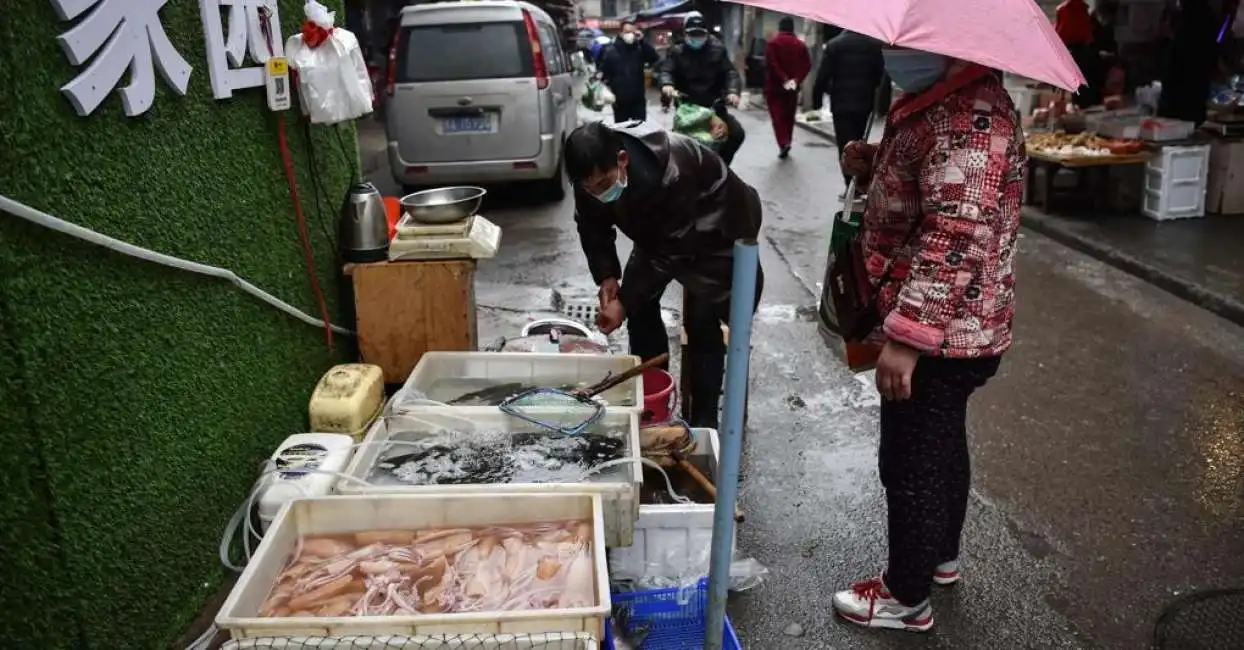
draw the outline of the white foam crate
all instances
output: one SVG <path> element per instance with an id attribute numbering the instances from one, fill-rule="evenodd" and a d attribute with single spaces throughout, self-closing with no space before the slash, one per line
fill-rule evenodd
<path id="1" fill-rule="evenodd" d="M 500 492 L 492 494 L 420 494 L 337 496 L 293 500 L 283 507 L 219 612 L 215 622 L 235 640 L 260 637 L 335 637 L 353 635 L 492 635 L 567 632 L 586 632 L 601 639 L 611 608 L 600 495 L 585 494 L 523 494 Z M 592 522 L 594 538 L 592 547 L 596 605 L 584 608 L 411 615 L 337 617 L 259 617 L 259 611 L 302 536 L 382 530 L 414 530 L 434 528 L 526 524 L 559 520 L 587 520 Z"/>
<path id="2" fill-rule="evenodd" d="M 615 575 L 684 578 L 692 571 L 701 569 L 707 575 L 711 550 L 715 506 L 711 504 L 640 504 L 634 535 L 634 544 L 627 548 L 610 548 L 610 568 Z M 720 451 L 718 434 L 715 429 L 693 429 L 697 444 L 693 456 L 702 457 L 710 472 L 709 476 L 715 480 Z"/>
<path id="3" fill-rule="evenodd" d="M 445 378 L 466 379 L 483 379 L 500 382 L 518 382 L 537 387 L 555 387 L 566 384 L 596 384 L 608 376 L 619 374 L 640 364 L 638 357 L 627 355 L 491 352 L 429 352 L 424 354 L 403 386 L 391 401 L 395 413 L 433 409 L 445 407 L 398 407 L 403 397 L 414 390 L 426 395 L 438 380 Z M 601 397 L 613 408 L 639 413 L 643 410 L 643 391 L 642 378 L 638 377 L 601 393 Z"/>
<path id="4" fill-rule="evenodd" d="M 340 494 L 406 494 L 432 492 L 444 494 L 513 493 L 591 493 L 601 495 L 604 509 L 604 533 L 608 546 L 630 545 L 639 508 L 639 489 L 642 484 L 642 470 L 638 462 L 620 465 L 623 480 L 574 483 L 524 483 L 437 485 L 422 486 L 404 485 L 368 486 L 346 479 L 337 481 L 336 491 Z M 543 432 L 540 426 L 506 414 L 493 407 L 464 407 L 450 411 L 446 409 L 381 418 L 373 424 L 362 444 L 343 472 L 361 481 L 365 481 L 376 459 L 386 448 L 385 443 L 395 431 L 410 433 L 433 433 L 447 429 L 483 432 L 505 431 L 510 433 Z M 640 451 L 638 414 L 610 409 L 586 431 L 605 429 L 626 429 L 626 455 L 637 460 L 641 455 Z"/>
<path id="5" fill-rule="evenodd" d="M 1160 153 L 1148 162 L 1145 169 L 1145 185 L 1142 200 L 1142 214 L 1157 220 L 1203 217 L 1205 213 L 1205 204 L 1209 165 L 1210 145 L 1194 145 L 1190 146 L 1168 146 L 1161 149 Z"/>
<path id="6" fill-rule="evenodd" d="M 416 637 L 388 635 L 376 636 L 252 638 L 228 641 L 221 646 L 221 650 L 602 650 L 598 639 L 589 633 L 542 633 L 544 634 L 447 636 L 443 635 Z"/>

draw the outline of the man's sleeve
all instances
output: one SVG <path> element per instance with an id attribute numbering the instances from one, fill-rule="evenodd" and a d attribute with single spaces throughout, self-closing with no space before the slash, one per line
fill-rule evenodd
<path id="1" fill-rule="evenodd" d="M 723 47 L 723 53 L 721 59 L 721 64 L 723 67 L 723 72 L 726 76 L 726 85 L 727 93 L 738 95 L 742 93 L 742 80 L 737 70 L 731 61 L 729 54 Z"/>
<path id="2" fill-rule="evenodd" d="M 654 66 L 659 64 L 661 58 L 659 54 L 653 46 L 645 40 L 642 43 L 644 55 L 644 60 L 645 64 Z"/>
<path id="3" fill-rule="evenodd" d="M 670 48 L 663 59 L 659 63 L 657 67 L 658 75 L 658 84 L 661 86 L 671 86 L 675 85 L 675 47 Z"/>
<path id="4" fill-rule="evenodd" d="M 786 83 L 789 77 L 781 68 L 778 62 L 779 57 L 774 54 L 777 52 L 774 42 L 770 41 L 766 46 L 765 61 L 768 72 L 777 82 L 778 87 Z"/>
<path id="5" fill-rule="evenodd" d="M 832 53 L 832 41 L 824 48 L 812 90 L 813 94 L 813 108 L 819 110 L 823 105 L 823 96 L 830 92 L 831 78 Z"/>
<path id="6" fill-rule="evenodd" d="M 616 232 L 614 226 L 608 222 L 596 207 L 589 204 L 598 203 L 581 189 L 575 188 L 575 220 L 581 245 L 586 257 L 589 269 L 594 281 L 598 285 L 611 278 L 621 279 L 621 269 L 616 250 Z"/>
<path id="7" fill-rule="evenodd" d="M 627 315 L 635 314 L 646 305 L 660 298 L 673 278 L 674 274 L 672 268 L 673 261 L 659 256 L 645 254 L 637 250 L 632 253 L 627 265 L 619 290 L 619 298 Z"/>
<path id="8" fill-rule="evenodd" d="M 925 352 L 935 352 L 942 346 L 948 325 L 964 302 L 969 286 L 990 254 L 996 225 L 999 219 L 999 191 L 1006 177 L 1008 145 L 1013 137 L 1013 123 L 1000 116 L 978 113 L 972 119 L 972 125 L 936 135 L 938 142 L 925 157 L 920 178 L 920 192 L 923 198 L 923 219 L 920 231 L 912 245 L 913 254 L 910 271 L 903 283 L 894 309 L 886 318 L 882 329 L 888 337 Z M 991 129 L 991 122 L 1001 126 Z"/>

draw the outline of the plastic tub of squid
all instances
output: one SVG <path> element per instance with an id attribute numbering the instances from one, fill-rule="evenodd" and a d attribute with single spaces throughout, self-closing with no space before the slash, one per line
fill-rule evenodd
<path id="1" fill-rule="evenodd" d="M 410 413 L 376 420 L 343 473 L 351 477 L 338 480 L 336 489 L 339 494 L 403 494 L 433 492 L 442 494 L 517 493 L 593 493 L 602 497 L 605 541 L 610 547 L 631 545 L 639 509 L 639 490 L 643 480 L 640 457 L 638 413 L 608 409 L 598 421 L 577 435 L 563 435 L 492 408 L 471 408 Z M 536 418 L 556 418 L 554 412 Z M 583 475 L 600 467 L 585 480 Z"/>
<path id="2" fill-rule="evenodd" d="M 337 637 L 262 637 L 227 641 L 219 650 L 614 650 L 613 646 L 603 646 L 591 633 L 572 633 L 439 635 L 416 637 L 394 635 L 356 635 Z"/>
<path id="3" fill-rule="evenodd" d="M 393 415 L 442 408 L 428 403 L 433 402 L 459 407 L 495 407 L 506 398 L 531 388 L 575 388 L 589 386 L 639 365 L 638 357 L 626 355 L 572 354 L 511 352 L 428 352 L 423 355 L 402 387 L 390 401 L 386 414 Z M 637 412 L 644 410 L 642 378 L 636 378 L 606 391 L 599 396 L 609 408 Z"/>
<path id="4" fill-rule="evenodd" d="M 611 608 L 600 495 L 588 494 L 522 494 L 499 492 L 491 494 L 423 494 L 336 496 L 290 501 L 280 512 L 218 614 L 215 623 L 235 640 L 259 637 L 336 637 L 354 635 L 489 635 L 586 632 L 600 639 Z"/>

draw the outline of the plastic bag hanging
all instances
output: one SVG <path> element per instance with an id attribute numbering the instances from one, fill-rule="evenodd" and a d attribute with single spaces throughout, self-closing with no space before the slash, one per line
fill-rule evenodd
<path id="1" fill-rule="evenodd" d="M 304 5 L 305 20 L 301 32 L 290 37 L 285 46 L 286 55 L 292 68 L 298 72 L 299 99 L 305 113 L 313 124 L 333 124 L 358 118 L 372 111 L 372 86 L 363 55 L 356 36 L 348 30 L 335 26 L 335 14 L 318 2 L 310 0 Z"/>

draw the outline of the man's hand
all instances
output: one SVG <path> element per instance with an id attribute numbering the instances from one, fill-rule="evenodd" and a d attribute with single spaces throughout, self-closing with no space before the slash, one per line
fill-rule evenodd
<path id="1" fill-rule="evenodd" d="M 601 283 L 598 293 L 599 306 L 601 311 L 611 302 L 617 300 L 620 289 L 620 284 L 616 278 L 608 278 Z"/>
<path id="2" fill-rule="evenodd" d="M 626 315 L 625 310 L 620 300 L 615 299 L 601 307 L 596 319 L 596 325 L 599 330 L 606 335 L 610 334 L 619 328 L 626 319 Z"/>
<path id="3" fill-rule="evenodd" d="M 871 175 L 873 163 L 877 147 L 860 141 L 851 141 L 844 148 L 842 167 L 845 172 L 856 177 L 867 177 Z"/>
<path id="4" fill-rule="evenodd" d="M 731 93 L 726 96 L 726 102 L 729 106 L 734 107 L 738 107 L 740 100 L 740 95 L 733 93 Z"/>
<path id="5" fill-rule="evenodd" d="M 890 401 L 902 401 L 910 398 L 912 394 L 912 376 L 920 355 L 919 351 L 904 344 L 889 340 L 884 345 L 876 366 L 876 385 L 883 399 Z"/>
<path id="6" fill-rule="evenodd" d="M 724 140 L 728 133 L 728 126 L 726 122 L 715 115 L 710 118 L 710 131 L 714 140 Z"/>
<path id="7" fill-rule="evenodd" d="M 661 93 L 666 97 L 674 98 L 675 92 L 675 87 L 672 85 L 666 85 L 661 88 Z"/>

